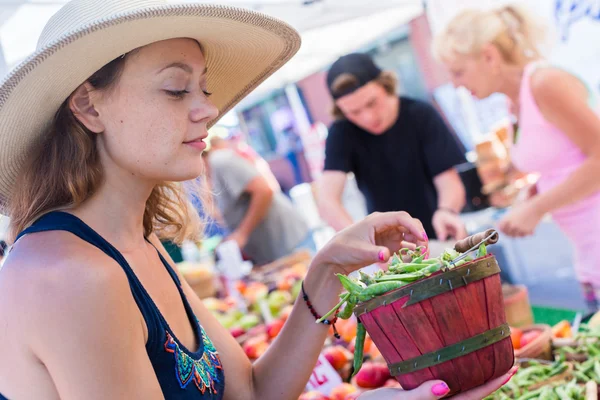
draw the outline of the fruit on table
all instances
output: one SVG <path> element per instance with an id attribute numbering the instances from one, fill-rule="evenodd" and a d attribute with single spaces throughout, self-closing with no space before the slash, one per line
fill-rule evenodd
<path id="1" fill-rule="evenodd" d="M 266 326 L 266 332 L 269 338 L 272 339 L 276 337 L 280 332 L 283 327 L 284 323 L 284 321 L 280 319 L 273 321 Z"/>
<path id="2" fill-rule="evenodd" d="M 362 388 L 366 388 L 370 389 L 382 387 L 391 377 L 388 367 L 386 365 L 372 362 L 365 362 L 362 366 L 359 372 L 356 374 L 355 379 L 356 385 Z"/>
<path id="3" fill-rule="evenodd" d="M 339 370 L 345 367 L 350 360 L 352 356 L 352 354 L 342 346 L 331 346 L 326 348 L 323 352 L 323 354 L 325 357 L 333 367 L 334 369 Z"/>
<path id="4" fill-rule="evenodd" d="M 279 318 L 285 322 L 287 320 L 293 309 L 293 305 L 287 305 L 281 310 L 279 314 Z"/>
<path id="5" fill-rule="evenodd" d="M 349 394 L 343 399 L 345 400 L 357 400 L 361 394 L 362 393 L 358 391 Z"/>
<path id="6" fill-rule="evenodd" d="M 338 320 L 336 324 L 337 330 L 341 337 L 345 342 L 349 343 L 356 337 L 357 321 L 355 318 L 352 318 L 348 320 Z"/>
<path id="7" fill-rule="evenodd" d="M 532 342 L 540 336 L 542 332 L 541 330 L 529 330 L 531 331 L 524 332 L 522 336 L 521 337 L 520 344 L 521 348 L 523 348 Z"/>
<path id="8" fill-rule="evenodd" d="M 230 329 L 230 334 L 235 338 L 242 336 L 246 331 L 240 327 L 234 327 Z"/>
<path id="9" fill-rule="evenodd" d="M 230 308 L 229 304 L 228 304 L 221 300 L 213 297 L 209 297 L 204 299 L 203 298 L 203 303 L 208 310 L 215 312 L 215 311 L 222 312 L 227 312 Z"/>
<path id="10" fill-rule="evenodd" d="M 388 379 L 384 385 L 384 387 L 389 388 L 401 388 L 401 386 L 399 382 L 395 379 Z"/>
<path id="11" fill-rule="evenodd" d="M 521 348 L 521 340 L 523 333 L 523 331 L 518 328 L 512 327 L 510 328 L 511 332 L 511 338 L 513 346 L 514 349 L 517 350 Z"/>
<path id="12" fill-rule="evenodd" d="M 326 396 L 319 392 L 315 391 L 311 391 L 309 392 L 303 393 L 299 398 L 298 400 L 331 400 Z"/>
<path id="13" fill-rule="evenodd" d="M 248 330 L 260 324 L 261 320 L 260 319 L 257 315 L 253 314 L 249 314 L 243 316 L 237 321 L 236 326 L 238 326 L 245 330 Z"/>
<path id="14" fill-rule="evenodd" d="M 267 302 L 270 309 L 271 313 L 275 315 L 279 314 L 280 310 L 287 305 L 293 302 L 292 296 L 289 292 L 281 290 L 276 290 L 272 292 L 268 295 Z"/>
<path id="15" fill-rule="evenodd" d="M 243 349 L 249 359 L 253 360 L 258 358 L 265 353 L 269 345 L 267 341 L 268 339 L 266 335 L 259 335 L 261 336 L 252 337 L 247 340 L 242 346 Z"/>
<path id="16" fill-rule="evenodd" d="M 296 299 L 300 293 L 301 292 L 302 282 L 303 281 L 299 280 L 292 286 L 291 290 L 291 294 L 293 299 Z"/>
<path id="17" fill-rule="evenodd" d="M 250 282 L 246 287 L 244 291 L 244 296 L 248 302 L 248 303 L 252 304 L 256 303 L 259 299 L 266 298 L 268 294 L 268 287 L 262 283 L 256 282 Z"/>
<path id="18" fill-rule="evenodd" d="M 556 338 L 572 338 L 572 331 L 571 326 L 569 322 L 565 320 L 564 320 L 556 324 L 552 329 L 552 336 Z"/>
<path id="19" fill-rule="evenodd" d="M 336 387 L 330 392 L 329 397 L 332 400 L 346 400 L 350 394 L 358 392 L 358 389 L 354 386 L 348 383 L 343 383 Z"/>
<path id="20" fill-rule="evenodd" d="M 591 319 L 589 320 L 588 325 L 593 328 L 596 327 L 600 327 L 600 312 L 597 312 L 597 313 L 593 315 Z"/>

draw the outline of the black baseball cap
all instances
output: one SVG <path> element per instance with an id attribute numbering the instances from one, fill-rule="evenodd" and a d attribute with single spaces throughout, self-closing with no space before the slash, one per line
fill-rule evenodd
<path id="1" fill-rule="evenodd" d="M 333 98 L 337 99 L 351 93 L 380 76 L 382 71 L 373 61 L 369 55 L 361 53 L 352 53 L 341 57 L 332 64 L 327 74 L 327 86 Z M 332 86 L 336 79 L 343 74 L 350 74 L 356 78 L 358 84 L 345 87 L 339 91 L 333 92 Z"/>

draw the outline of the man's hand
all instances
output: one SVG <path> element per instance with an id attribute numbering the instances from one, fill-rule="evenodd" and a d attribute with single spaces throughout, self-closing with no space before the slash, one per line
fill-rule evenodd
<path id="1" fill-rule="evenodd" d="M 432 223 L 438 240 L 443 241 L 447 240 L 450 238 L 457 240 L 467 237 L 467 233 L 464 225 L 459 216 L 447 210 L 439 209 L 433 214 Z"/>
<path id="2" fill-rule="evenodd" d="M 224 239 L 224 242 L 233 240 L 237 243 L 240 250 L 243 250 L 246 245 L 248 241 L 248 235 L 247 235 L 242 232 L 238 230 L 237 230 L 233 232 L 230 235 Z"/>

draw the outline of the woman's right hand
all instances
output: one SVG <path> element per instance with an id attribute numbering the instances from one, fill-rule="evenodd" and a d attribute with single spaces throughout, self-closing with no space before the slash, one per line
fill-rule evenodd
<path id="1" fill-rule="evenodd" d="M 450 390 L 444 381 L 429 381 L 424 383 L 419 387 L 410 391 L 406 391 L 399 389 L 385 388 L 369 391 L 359 396 L 357 400 L 432 400 L 444 398 Z M 455 400 L 481 400 L 493 393 L 510 381 L 519 368 L 514 366 L 508 373 L 485 384 L 471 390 L 452 397 Z"/>

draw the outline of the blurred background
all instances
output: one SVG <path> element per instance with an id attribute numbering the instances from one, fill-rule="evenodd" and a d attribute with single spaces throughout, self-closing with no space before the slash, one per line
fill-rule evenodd
<path id="1" fill-rule="evenodd" d="M 494 7 L 507 2 L 490 0 L 287 0 L 222 0 L 217 3 L 249 8 L 284 19 L 302 33 L 303 42 L 300 51 L 293 59 L 230 112 L 211 131 L 211 135 L 243 143 L 265 160 L 284 193 L 289 196 L 309 223 L 319 247 L 333 233 L 320 218 L 312 197 L 312 183 L 322 174 L 324 159 L 324 144 L 332 118 L 330 111 L 332 102 L 325 83 L 326 70 L 338 57 L 350 52 L 369 53 L 380 67 L 397 72 L 400 82 L 400 93 L 429 102 L 440 111 L 467 156 L 468 163 L 460 167 L 461 175 L 467 188 L 468 204 L 461 216 L 471 233 L 491 227 L 510 206 L 518 189 L 518 177 L 510 176 L 508 151 L 503 149 L 514 122 L 510 116 L 507 99 L 499 94 L 478 101 L 463 89 L 453 87 L 445 70 L 431 56 L 431 38 L 451 18 L 463 9 L 471 7 Z M 516 240 L 503 237 L 497 251 L 506 282 L 523 284 L 528 287 L 531 302 L 542 306 L 581 309 L 585 307 L 572 266 L 572 249 L 551 219 L 547 218 L 532 237 Z M 535 11 L 554 32 L 551 49 L 546 56 L 552 62 L 576 73 L 588 82 L 596 93 L 600 87 L 600 43 L 591 39 L 600 35 L 600 2 L 589 0 L 522 0 L 518 3 Z M 37 39 L 47 21 L 66 1 L 56 0 L 0 0 L 0 78 L 35 51 Z M 354 219 L 359 219 L 366 214 L 364 200 L 349 174 L 343 201 Z M 2 232 L 8 221 L 2 218 Z M 183 251 L 185 257 L 195 257 Z"/>

